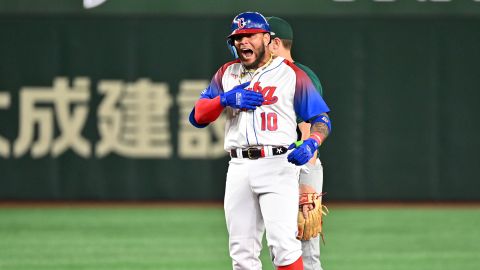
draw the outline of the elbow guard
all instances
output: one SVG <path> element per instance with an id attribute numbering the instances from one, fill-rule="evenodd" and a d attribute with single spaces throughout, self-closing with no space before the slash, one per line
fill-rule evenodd
<path id="1" fill-rule="evenodd" d="M 328 128 L 329 132 L 331 132 L 331 122 L 329 118 L 328 114 L 321 114 L 309 120 L 309 121 L 311 124 L 316 123 L 324 123 Z"/>

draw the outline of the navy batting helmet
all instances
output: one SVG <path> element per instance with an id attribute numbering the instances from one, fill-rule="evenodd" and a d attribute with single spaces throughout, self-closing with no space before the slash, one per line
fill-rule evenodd
<path id="1" fill-rule="evenodd" d="M 230 38 L 239 34 L 267 33 L 270 33 L 270 28 L 268 23 L 265 17 L 261 14 L 257 12 L 244 12 L 239 14 L 233 19 L 231 27 L 231 34 L 227 37 Z"/>

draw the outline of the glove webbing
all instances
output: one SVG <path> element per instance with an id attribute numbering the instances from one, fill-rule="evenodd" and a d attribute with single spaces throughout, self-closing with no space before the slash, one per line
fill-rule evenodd
<path id="1" fill-rule="evenodd" d="M 320 211 L 321 211 L 322 215 L 326 216 L 329 212 L 328 208 L 327 207 L 327 206 L 322 204 Z M 323 230 L 323 217 L 321 221 L 322 227 L 320 234 L 322 241 L 324 245 L 326 244 L 325 241 Z"/>

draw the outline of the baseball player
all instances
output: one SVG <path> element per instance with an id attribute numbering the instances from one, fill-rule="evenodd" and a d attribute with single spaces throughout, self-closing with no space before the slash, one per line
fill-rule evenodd
<path id="1" fill-rule="evenodd" d="M 269 26 L 264 16 L 256 12 L 245 12 L 236 16 L 233 20 L 228 41 L 234 46 L 239 58 L 220 67 L 213 77 L 210 84 L 201 94 L 193 109 L 189 119 L 192 125 L 201 128 L 216 120 L 222 112 L 226 111 L 225 142 L 224 147 L 231 155 L 227 174 L 224 207 L 229 240 L 229 250 L 232 261 L 233 269 L 254 270 L 262 268 L 259 257 L 262 246 L 262 239 L 264 232 L 276 267 L 283 270 L 303 270 L 301 243 L 297 238 L 298 180 L 299 167 L 312 158 L 316 150 L 328 136 L 331 124 L 327 114 L 329 109 L 309 78 L 301 69 L 281 57 L 273 57 L 269 47 L 271 39 Z M 305 140 L 296 142 L 296 116 L 311 124 L 311 136 Z"/>
<path id="2" fill-rule="evenodd" d="M 305 72 L 309 76 L 318 92 L 322 95 L 322 87 L 319 79 L 310 68 L 293 60 L 291 54 L 291 50 L 293 39 L 293 30 L 289 23 L 283 19 L 278 17 L 266 17 L 270 27 L 272 40 L 270 44 L 270 48 L 273 54 L 283 57 L 293 63 Z M 305 194 L 321 194 L 323 186 L 323 170 L 321 162 L 317 157 L 317 151 L 306 165 L 309 170 L 301 170 L 299 180 L 300 187 L 299 189 L 300 195 Z M 305 270 L 322 270 L 320 259 L 320 246 L 319 235 L 313 238 L 302 240 L 302 256 Z M 310 135 L 310 124 L 301 121 L 298 125 L 301 135 L 302 140 L 307 139 Z M 307 211 L 315 210 L 315 206 L 310 203 L 302 205 L 301 210 L 305 219 L 308 219 Z M 321 227 L 322 212 L 319 215 Z M 320 204 L 318 209 L 322 211 Z"/>

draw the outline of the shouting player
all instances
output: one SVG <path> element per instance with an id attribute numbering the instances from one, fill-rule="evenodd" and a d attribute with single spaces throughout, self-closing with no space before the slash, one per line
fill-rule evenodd
<path id="1" fill-rule="evenodd" d="M 267 17 L 267 21 L 270 25 L 272 41 L 270 44 L 270 49 L 274 55 L 280 56 L 293 63 L 305 72 L 313 82 L 318 92 L 322 95 L 322 87 L 319 79 L 310 68 L 306 66 L 294 61 L 291 55 L 291 51 L 293 40 L 293 30 L 289 23 L 283 19 L 278 17 Z M 301 170 L 299 181 L 300 187 L 299 191 L 301 196 L 305 197 L 311 194 L 319 197 L 318 201 L 320 205 L 305 204 L 301 206 L 302 215 L 308 220 L 307 211 L 319 211 L 318 216 L 320 221 L 318 223 L 319 230 L 321 233 L 321 227 L 322 209 L 320 196 L 323 186 L 323 170 L 321 162 L 317 157 L 317 151 L 306 165 L 309 171 Z M 321 270 L 320 253 L 320 246 L 319 235 L 312 238 L 306 237 L 300 237 L 302 240 L 302 256 L 305 270 Z M 310 135 L 310 123 L 300 122 L 298 125 L 300 131 L 302 140 L 307 139 Z"/>
<path id="2" fill-rule="evenodd" d="M 273 257 L 273 262 L 277 269 L 290 270 L 303 270 L 301 243 L 297 238 L 298 180 L 299 166 L 306 164 L 313 156 L 316 150 L 328 136 L 330 125 L 327 113 L 329 109 L 309 78 L 303 71 L 289 61 L 281 57 L 273 57 L 269 47 L 271 39 L 269 26 L 264 16 L 256 12 L 244 12 L 234 17 L 228 39 L 238 53 L 239 59 L 225 64 L 214 75 L 209 86 L 202 92 L 190 116 L 190 122 L 195 126 L 201 128 L 216 120 L 225 109 L 227 117 L 224 149 L 229 152 L 231 157 L 227 174 L 224 207 L 229 239 L 229 248 L 233 269 L 254 270 L 261 269 L 260 253 L 262 246 L 261 240 L 265 230 L 267 242 Z M 296 143 L 296 116 L 311 124 L 311 136 L 305 140 Z"/>

